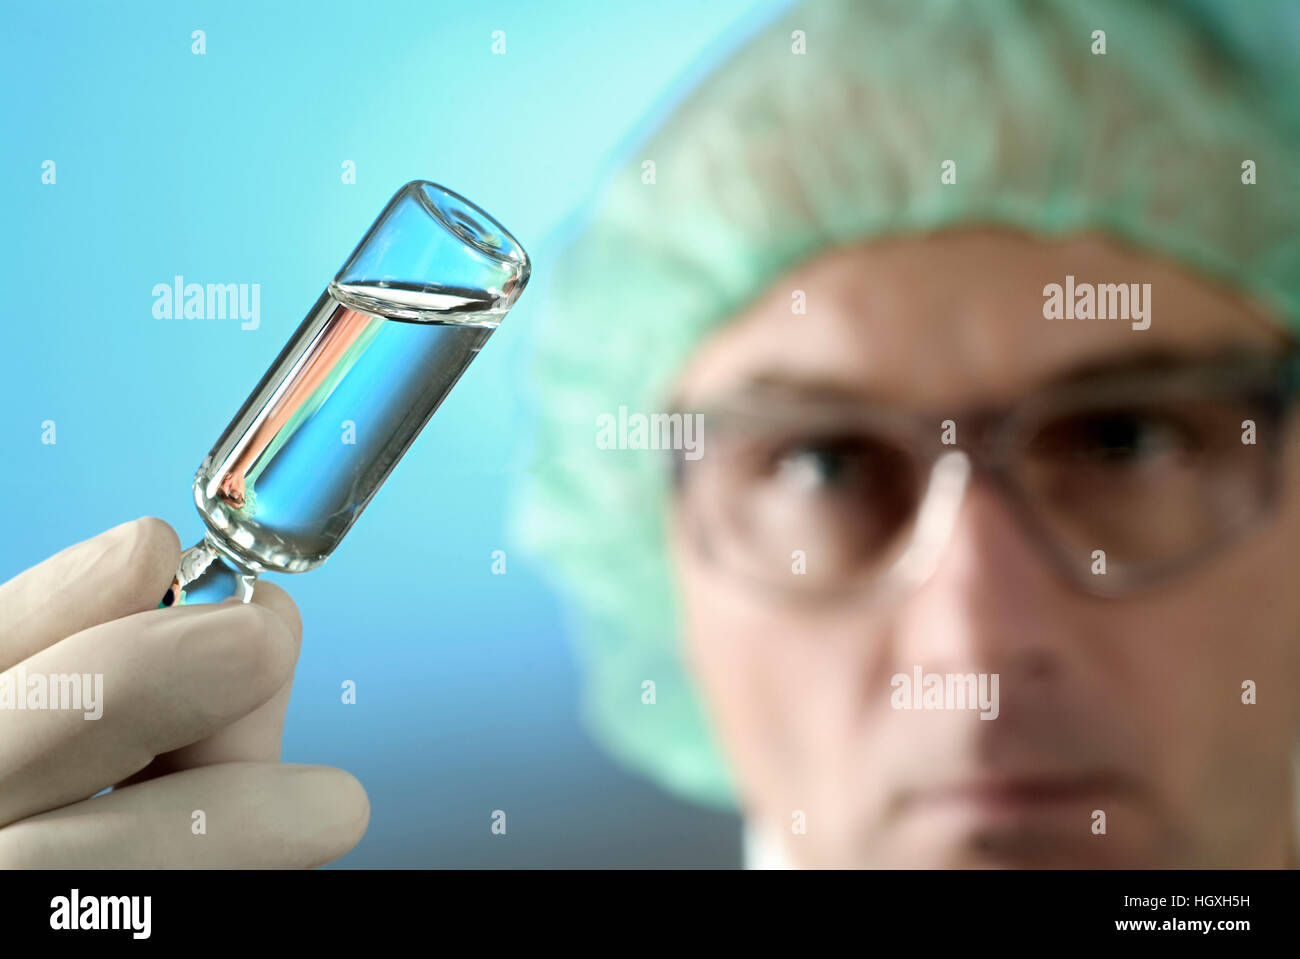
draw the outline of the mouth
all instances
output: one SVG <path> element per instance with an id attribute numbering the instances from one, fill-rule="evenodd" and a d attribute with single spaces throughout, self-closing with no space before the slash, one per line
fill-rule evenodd
<path id="1" fill-rule="evenodd" d="M 902 812 L 926 815 L 952 815 L 984 821 L 1003 821 L 1058 816 L 1077 816 L 1082 807 L 1096 808 L 1098 804 L 1121 795 L 1128 790 L 1120 779 L 1110 775 L 1098 774 L 1072 777 L 1003 777 L 963 780 L 909 791 L 901 800 Z"/>

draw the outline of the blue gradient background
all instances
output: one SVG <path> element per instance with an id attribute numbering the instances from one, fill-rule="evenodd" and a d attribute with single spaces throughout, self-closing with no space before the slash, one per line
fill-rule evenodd
<path id="1" fill-rule="evenodd" d="M 309 575 L 277 578 L 302 609 L 306 634 L 285 733 L 285 761 L 340 765 L 364 783 L 373 806 L 369 832 L 341 867 L 737 865 L 739 820 L 680 804 L 599 754 L 576 724 L 577 676 L 567 639 L 563 603 L 505 533 L 513 489 L 528 459 L 531 415 L 525 370 L 549 265 L 598 181 L 705 72 L 785 3 L 672 0 L 640 5 L 574 0 L 471 5 L 444 3 L 67 3 L 7 5 L 0 41 L 4 147 L 0 152 L 0 210 L 5 271 L 0 407 L 0 582 L 65 546 L 142 514 L 167 518 L 187 546 L 202 534 L 189 489 L 198 463 L 390 195 L 409 179 L 431 179 L 462 193 L 504 223 L 533 257 L 533 284 L 330 561 Z M 245 332 L 236 320 L 154 320 L 152 288 L 177 274 L 188 282 L 261 284 L 261 326 Z M 507 811 L 508 836 L 490 835 L 490 813 Z M 508 574 L 491 575 L 491 553 L 507 550 Z M 339 703 L 345 678 L 359 685 L 356 706 Z M 507 54 L 491 54 L 492 30 L 506 31 Z M 41 444 L 41 422 L 56 421 L 57 444 Z M 206 55 L 190 53 L 194 29 L 206 30 Z M 356 161 L 357 184 L 341 184 L 342 161 Z M 57 185 L 40 183 L 46 159 L 57 163 Z"/>

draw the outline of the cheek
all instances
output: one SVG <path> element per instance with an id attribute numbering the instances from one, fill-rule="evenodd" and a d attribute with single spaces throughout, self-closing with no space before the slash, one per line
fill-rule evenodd
<path id="1" fill-rule="evenodd" d="M 1291 756 L 1300 721 L 1300 598 L 1294 586 L 1300 552 L 1300 502 L 1290 494 L 1271 524 L 1177 584 L 1142 604 L 1135 645 L 1126 655 L 1138 682 L 1132 692 L 1143 699 L 1129 708 L 1134 720 L 1145 725 L 1150 740 L 1160 747 L 1159 774 L 1185 804 L 1208 811 L 1215 795 L 1230 803 L 1249 799 L 1252 790 L 1281 788 L 1291 772 Z M 1256 704 L 1243 703 L 1244 683 L 1254 684 Z"/>
<path id="2" fill-rule="evenodd" d="M 834 781 L 846 771 L 845 752 L 861 755 L 865 708 L 881 698 L 869 696 L 869 690 L 888 687 L 883 663 L 871 651 L 880 647 L 869 623 L 771 604 L 718 576 L 710 567 L 678 552 L 675 558 L 683 613 L 684 652 L 692 673 L 704 693 L 705 707 L 724 747 L 749 807 L 774 807 L 777 815 L 790 816 L 780 807 L 808 808 L 827 792 L 848 789 L 850 784 Z"/>

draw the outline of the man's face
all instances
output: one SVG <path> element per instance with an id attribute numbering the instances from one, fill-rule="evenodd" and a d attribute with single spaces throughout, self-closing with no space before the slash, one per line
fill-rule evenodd
<path id="1" fill-rule="evenodd" d="M 770 832 L 796 864 L 887 867 L 1070 866 L 1282 866 L 1289 860 L 1292 831 L 1292 754 L 1300 719 L 1300 591 L 1295 588 L 1300 539 L 1299 437 L 1290 425 L 1283 443 L 1283 489 L 1273 517 L 1175 578 L 1116 600 L 1089 595 L 1061 575 L 994 486 L 974 474 L 931 575 L 919 588 L 882 605 L 849 597 L 808 604 L 748 583 L 701 553 L 677 522 L 671 543 L 683 602 L 686 653 L 736 776 L 746 816 Z M 932 414 L 937 445 L 945 412 L 1012 402 L 1075 370 L 1157 352 L 1192 361 L 1230 349 L 1278 350 L 1279 329 L 1250 304 L 1178 267 L 1093 235 L 1048 242 L 1001 230 L 966 230 L 834 250 L 791 272 L 698 351 L 677 384 L 684 410 L 741 396 L 754 381 L 806 384 L 810 393 L 860 394 L 897 409 Z M 1139 330 L 1123 319 L 1044 319 L 1044 287 L 1069 275 L 1078 283 L 1150 283 L 1151 326 Z M 999 703 L 995 720 L 968 709 L 899 709 L 892 676 L 924 674 L 999 674 Z M 816 562 L 827 535 L 798 525 L 831 474 L 787 462 L 766 481 L 774 530 L 789 522 L 789 548 Z M 796 289 L 806 294 L 806 314 L 791 311 Z M 1257 686 L 1257 703 L 1242 703 L 1247 680 Z M 703 457 L 711 456 L 707 419 Z"/>

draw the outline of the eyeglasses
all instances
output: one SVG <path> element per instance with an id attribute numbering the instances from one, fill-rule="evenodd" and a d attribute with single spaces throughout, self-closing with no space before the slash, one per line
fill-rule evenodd
<path id="1" fill-rule="evenodd" d="M 1093 595 L 1118 596 L 1155 584 L 1219 552 L 1271 513 L 1281 482 L 1281 426 L 1300 387 L 1300 349 L 1279 354 L 1233 354 L 1195 363 L 1164 361 L 1146 369 L 1101 373 L 1032 393 L 1010 406 L 918 415 L 890 407 L 807 396 L 785 388 L 755 388 L 743 400 L 701 411 L 707 440 L 697 460 L 674 454 L 673 477 L 681 517 L 693 546 L 708 559 L 762 589 L 814 601 L 897 592 L 926 579 L 945 547 L 969 480 L 981 479 L 997 490 L 1044 556 L 1074 585 Z"/>

